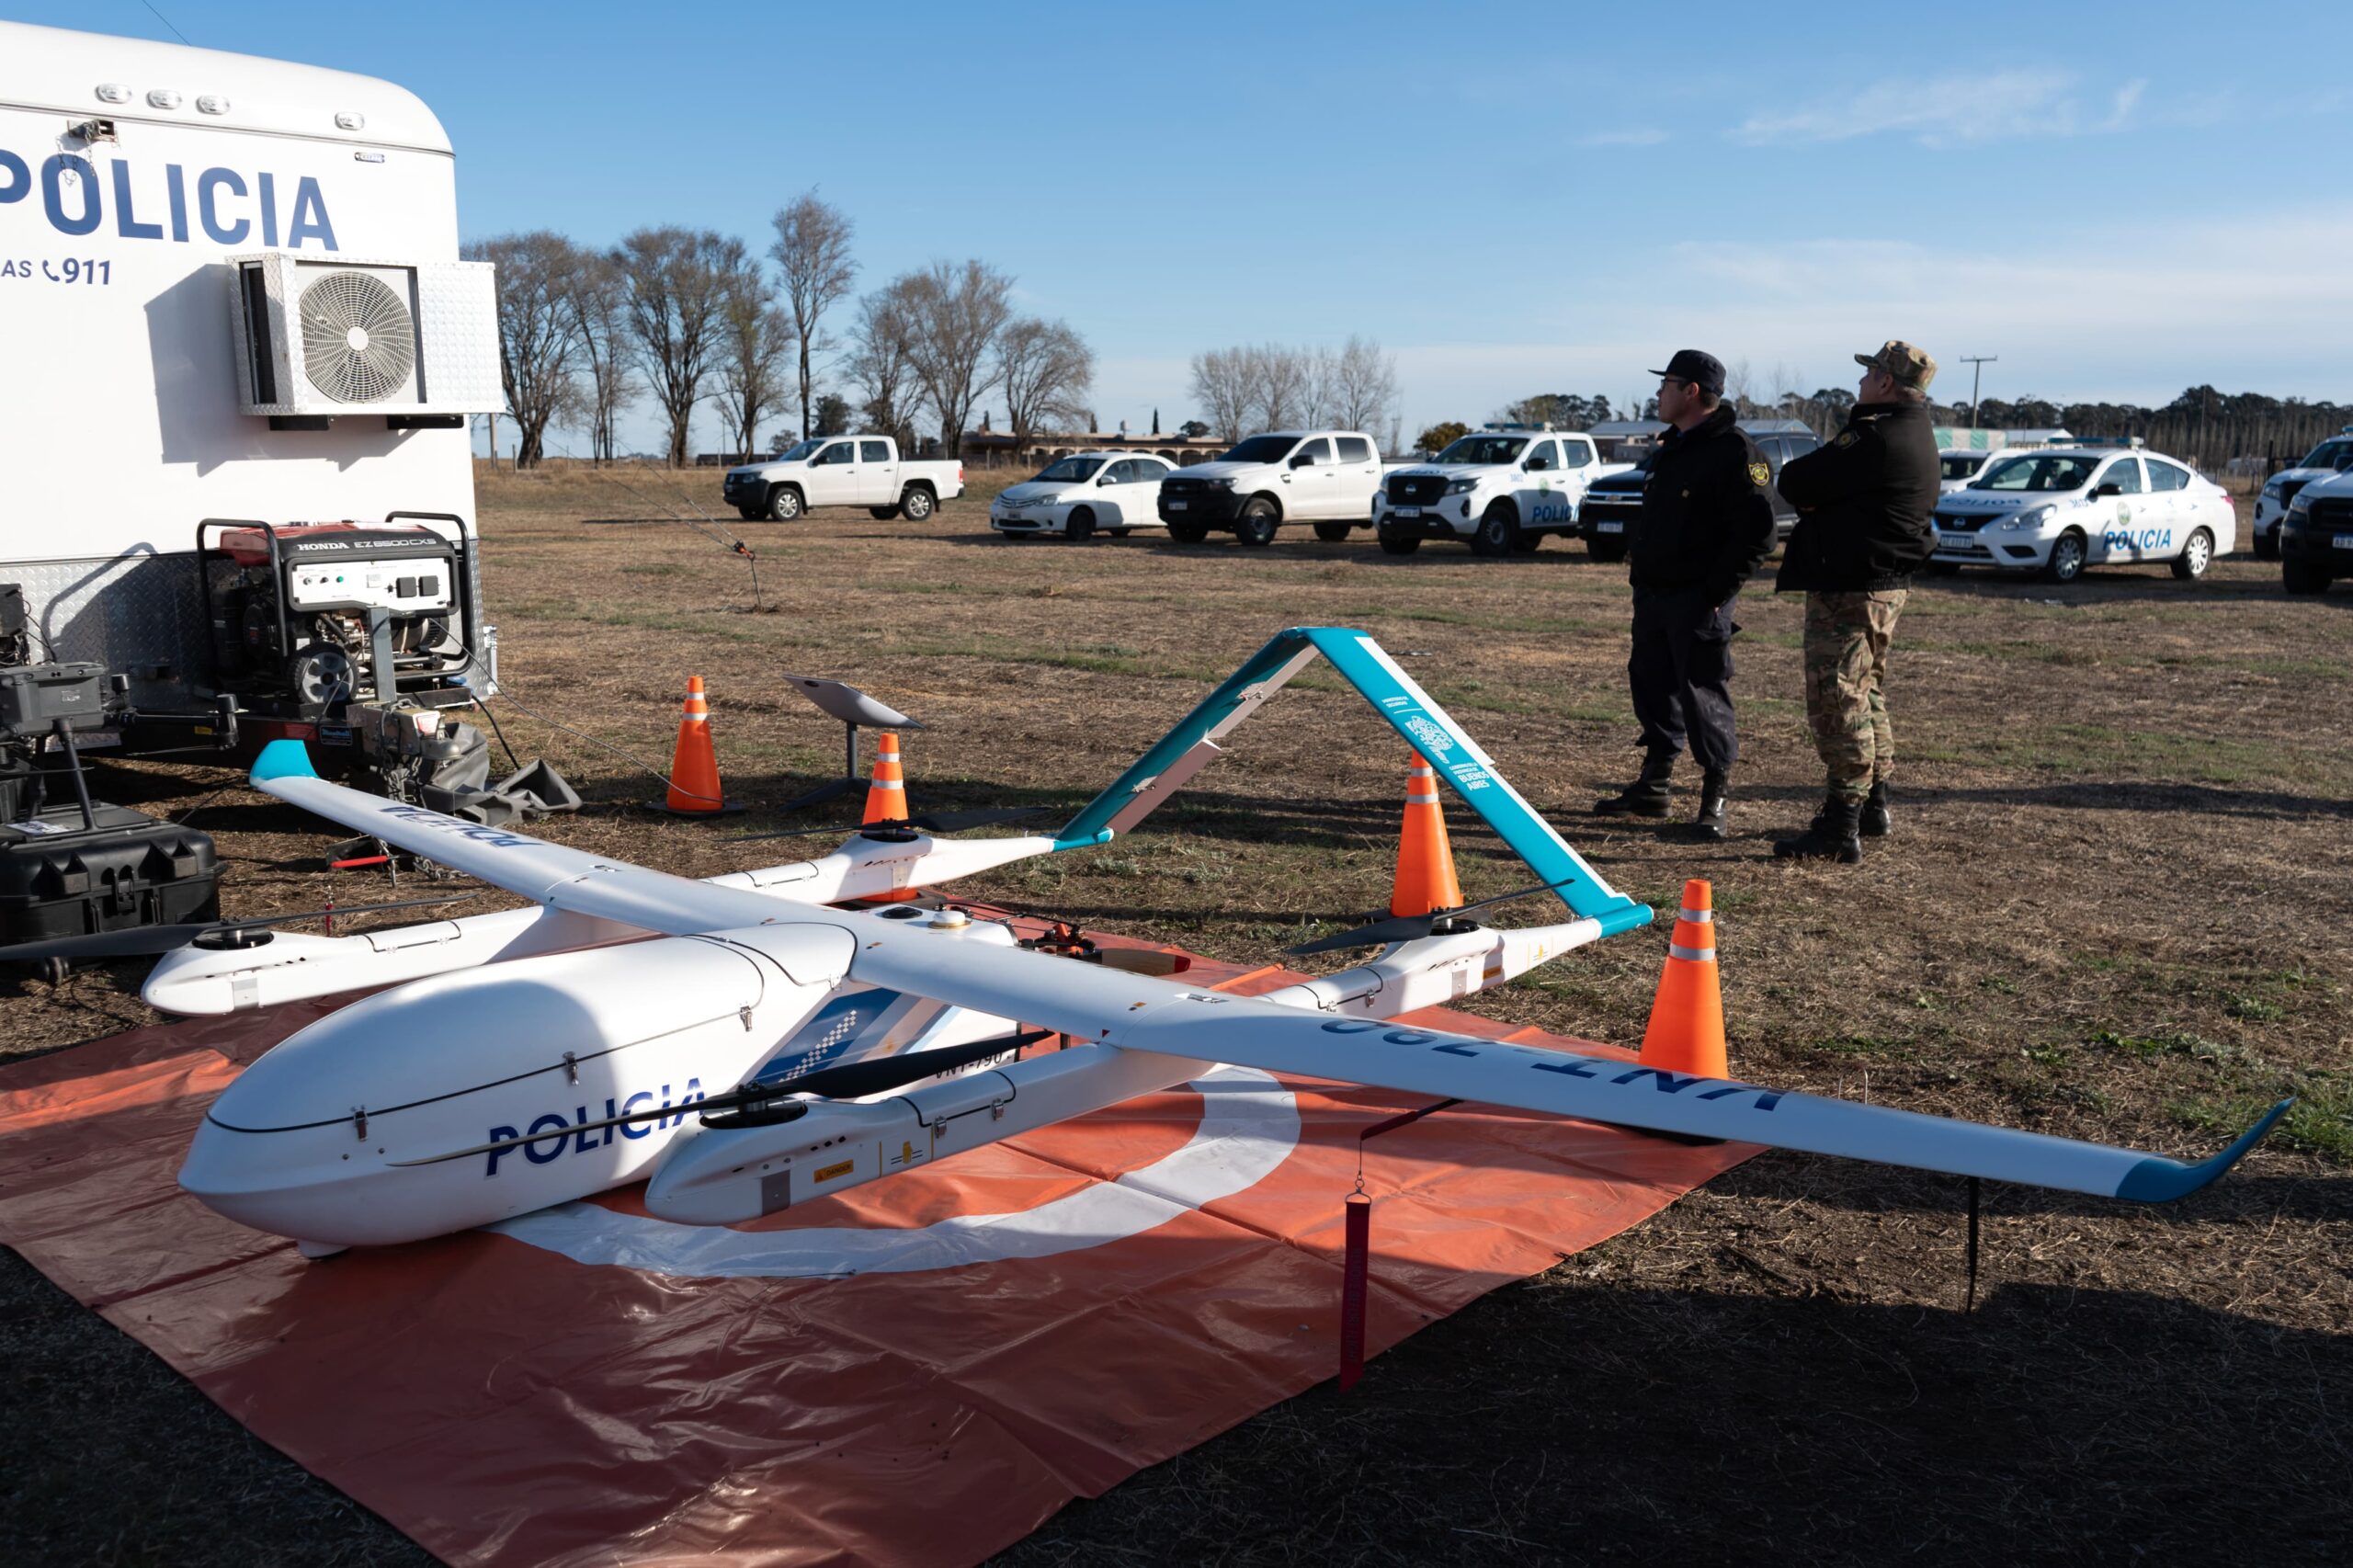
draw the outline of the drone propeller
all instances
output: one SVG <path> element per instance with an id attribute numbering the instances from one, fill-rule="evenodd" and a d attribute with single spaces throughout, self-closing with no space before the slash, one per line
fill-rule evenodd
<path id="1" fill-rule="evenodd" d="M 679 1107 L 676 1105 L 570 1125 L 564 1135 L 681 1116 L 688 1108 L 699 1113 L 708 1125 L 723 1130 L 783 1123 L 806 1113 L 807 1103 L 800 1095 L 832 1099 L 853 1099 L 884 1092 L 1049 1039 L 1052 1031 L 1029 1030 L 954 1047 L 907 1052 L 823 1069 L 773 1085 L 753 1083 Z M 392 1163 L 398 1167 L 420 1166 L 506 1151 L 558 1136 L 544 1131 L 535 1136 L 517 1136 L 418 1159 Z"/>
<path id="2" fill-rule="evenodd" d="M 987 808 L 925 813 L 905 818 L 867 824 L 834 824 L 752 835 L 731 835 L 725 842 L 751 842 L 799 836 L 858 832 L 861 828 L 879 830 L 901 828 L 927 833 L 952 833 L 1043 814 L 1044 807 L 1022 808 Z"/>
<path id="3" fill-rule="evenodd" d="M 1574 878 L 1516 891 L 1455 908 L 1432 912 L 1427 915 L 1389 916 L 1340 934 L 1306 942 L 1283 949 L 1287 955 L 1304 955 L 1348 948 L 1376 946 L 1415 939 L 1430 935 L 1440 921 L 1450 921 L 1475 911 L 1564 886 Z"/>
<path id="4" fill-rule="evenodd" d="M 327 916 L 348 916 L 392 910 L 450 904 L 479 896 L 472 892 L 452 895 L 332 908 L 277 915 L 129 928 L 0 947 L 0 961 L 70 960 L 160 955 L 194 944 L 217 934 L 228 937 L 221 946 L 240 947 L 259 944 L 237 939 L 247 933 L 266 937 L 266 927 Z"/>

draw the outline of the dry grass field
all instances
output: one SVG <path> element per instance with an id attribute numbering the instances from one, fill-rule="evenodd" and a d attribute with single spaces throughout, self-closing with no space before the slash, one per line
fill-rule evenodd
<path id="1" fill-rule="evenodd" d="M 1768 1153 L 1631 1233 L 1429 1329 L 1379 1361 L 1351 1397 L 1319 1389 L 1051 1521 L 1005 1562 L 2319 1562 L 2353 1560 L 2353 590 L 2289 600 L 2274 569 L 2234 556 L 2194 585 L 2154 568 L 2095 571 L 2067 588 L 1971 577 L 1923 580 L 1899 629 L 1890 691 L 1902 751 L 1897 831 L 1855 869 L 1773 864 L 1767 834 L 1802 824 L 1819 789 L 1799 697 L 1800 603 L 1752 592 L 1736 647 L 1744 736 L 1731 843 L 1711 847 L 1584 813 L 1636 760 L 1624 681 L 1626 581 L 1569 543 L 1495 562 L 1435 544 L 1407 561 L 1288 529 L 1269 551 L 1154 540 L 1005 543 L 986 531 L 984 484 L 922 527 L 837 511 L 796 525 L 740 524 L 717 503 L 718 474 L 483 473 L 486 587 L 501 633 L 506 738 L 562 766 L 591 802 L 546 835 L 699 876 L 776 858 L 638 809 L 654 782 L 597 743 L 665 763 L 686 676 L 710 680 L 719 756 L 744 828 L 791 824 L 762 811 L 839 769 L 839 730 L 774 680 L 783 671 L 847 677 L 926 722 L 906 742 L 916 808 L 1030 803 L 1067 816 L 1279 627 L 1346 623 L 1375 633 L 1610 881 L 1670 909 L 1686 876 L 1713 879 L 1734 1068 L 1757 1081 L 2200 1156 L 2281 1094 L 2301 1096 L 2283 1129 L 2230 1180 L 2163 1211 L 2006 1188 L 1988 1191 L 1979 1306 L 1963 1315 L 1961 1182 Z M 0 1481 L 17 1561 L 215 1563 L 419 1561 L 415 1547 L 267 1449 L 11 1256 L 0 1260 L 11 1418 L 0 1423 Z M 1311 671 L 1235 737 L 1235 751 L 1130 839 L 960 884 L 961 891 L 1234 960 L 1260 960 L 1383 903 L 1406 757 L 1392 733 L 1329 673 Z M 327 880 L 292 866 L 332 835 L 216 773 L 148 766 L 101 770 L 105 797 L 194 818 L 219 836 L 233 914 L 314 906 Z M 1494 1017 L 1625 1044 L 1639 1039 L 1665 942 L 1657 928 L 1589 948 L 1476 1005 Z M 131 963 L 0 996 L 0 1050 L 51 1049 L 146 1020 Z M 1470 897 L 1521 886 L 1526 871 L 1461 812 L 1455 844 Z M 757 550 L 764 607 L 742 560 L 665 516 L 691 498 Z M 380 891 L 347 875 L 338 902 Z"/>

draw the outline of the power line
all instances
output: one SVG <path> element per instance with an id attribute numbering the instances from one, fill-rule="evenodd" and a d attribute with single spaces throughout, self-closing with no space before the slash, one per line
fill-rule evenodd
<path id="1" fill-rule="evenodd" d="M 191 40 L 183 33 L 153 4 L 153 0 L 142 0 L 146 8 L 183 43 L 194 47 Z"/>
<path id="2" fill-rule="evenodd" d="M 1988 362 L 1997 362 L 1999 356 L 1985 356 L 1972 357 L 1958 357 L 1958 362 L 1972 364 L 1972 393 L 1970 427 L 1974 430 L 1978 425 L 1980 379 L 1982 375 L 1982 364 Z"/>

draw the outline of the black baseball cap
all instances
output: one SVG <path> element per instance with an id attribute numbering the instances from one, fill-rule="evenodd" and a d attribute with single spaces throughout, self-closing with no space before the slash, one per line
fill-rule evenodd
<path id="1" fill-rule="evenodd" d="M 1722 394 L 1726 382 L 1726 372 L 1723 364 L 1713 356 L 1696 349 L 1684 349 L 1675 352 L 1665 370 L 1654 370 L 1649 373 L 1691 382 L 1718 396 Z"/>

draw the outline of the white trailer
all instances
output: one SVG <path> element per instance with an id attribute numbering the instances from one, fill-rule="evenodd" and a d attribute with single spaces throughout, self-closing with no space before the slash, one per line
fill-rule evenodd
<path id="1" fill-rule="evenodd" d="M 452 149 L 436 116 L 407 90 L 361 75 L 198 49 L 0 22 L 0 636 L 16 583 L 28 624 L 19 661 L 93 662 L 108 672 L 127 751 L 293 737 L 400 793 L 481 784 L 488 761 L 478 733 L 449 714 L 494 691 L 494 636 L 480 596 L 468 415 L 503 407 L 492 270 L 460 260 Z"/>

